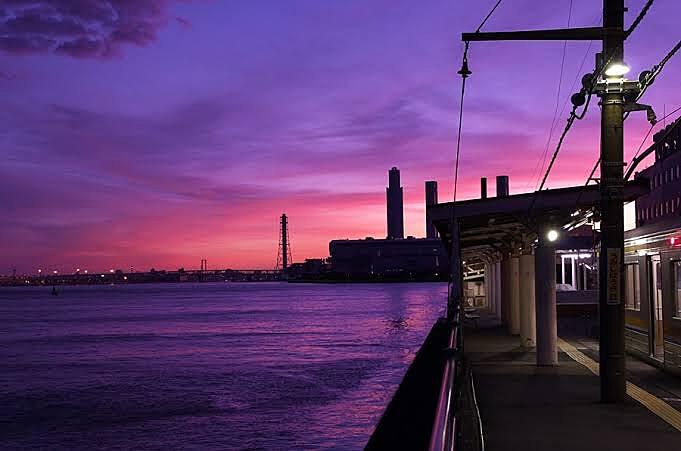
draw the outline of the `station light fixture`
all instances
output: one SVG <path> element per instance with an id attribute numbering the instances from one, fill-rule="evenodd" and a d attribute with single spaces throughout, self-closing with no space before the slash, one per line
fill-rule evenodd
<path id="1" fill-rule="evenodd" d="M 606 68 L 604 72 L 605 76 L 610 77 L 622 77 L 630 71 L 630 67 L 624 62 L 613 62 Z"/>
<path id="2" fill-rule="evenodd" d="M 553 230 L 549 230 L 546 236 L 549 242 L 554 242 L 558 239 L 559 235 L 558 231 L 551 229 Z"/>

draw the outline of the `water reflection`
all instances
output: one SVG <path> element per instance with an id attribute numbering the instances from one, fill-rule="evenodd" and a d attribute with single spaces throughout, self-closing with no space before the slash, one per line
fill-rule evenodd
<path id="1" fill-rule="evenodd" d="M 42 293 L 24 289 L 0 291 L 0 350 L 3 417 L 12 419 L 10 427 L 1 429 L 0 439 L 7 448 L 88 448 L 94 443 L 103 448 L 189 448 L 206 444 L 223 449 L 362 448 L 426 333 L 442 309 L 447 287 L 439 284 L 366 285 L 302 285 L 265 283 L 255 284 L 151 285 L 103 287 L 68 287 L 48 303 Z"/>

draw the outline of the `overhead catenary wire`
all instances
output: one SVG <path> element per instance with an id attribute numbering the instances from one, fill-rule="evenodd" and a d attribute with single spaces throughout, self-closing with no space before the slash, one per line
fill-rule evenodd
<path id="1" fill-rule="evenodd" d="M 478 27 L 475 32 L 477 33 L 481 31 L 482 28 L 493 14 L 502 1 L 503 0 L 498 0 L 488 14 L 487 14 Z"/>
<path id="2" fill-rule="evenodd" d="M 632 158 L 632 162 L 637 157 L 641 150 L 647 139 L 650 135 L 652 131 L 656 124 L 651 124 L 646 134 L 640 144 L 637 150 Z M 675 109 L 669 113 L 665 114 L 658 122 L 662 121 L 666 119 L 674 114 L 679 111 L 681 111 L 681 106 Z"/>
<path id="3" fill-rule="evenodd" d="M 458 123 L 457 132 L 457 139 L 454 169 L 453 196 L 451 214 L 452 234 L 454 229 L 454 224 L 456 220 L 456 212 L 455 214 L 457 196 L 458 180 L 462 130 L 465 92 L 466 90 L 466 79 L 472 74 L 468 67 L 468 54 L 470 46 L 470 42 L 465 42 L 461 70 L 457 72 L 461 75 L 462 79 L 460 98 Z M 475 31 L 478 33 L 500 5 L 503 0 L 498 0 L 481 22 Z M 450 300 L 454 301 L 454 296 L 452 296 L 452 285 L 453 279 L 450 279 L 449 288 Z M 452 243 L 454 243 L 454 236 L 452 235 Z M 457 258 L 453 254 L 451 258 Z"/>
<path id="4" fill-rule="evenodd" d="M 577 207 L 586 188 L 591 181 L 597 180 L 593 178 L 596 171 L 601 161 L 600 156 L 596 161 L 582 189 L 579 193 L 576 202 L 575 208 Z M 657 124 L 651 124 L 643 138 L 629 164 L 630 168 L 633 163 L 643 147 L 643 146 Z M 681 105 L 669 113 L 665 114 L 660 120 L 661 121 L 673 115 L 679 111 L 681 111 Z M 625 180 L 628 180 L 629 176 L 625 176 Z M 629 170 L 627 174 L 631 173 Z"/>
<path id="5" fill-rule="evenodd" d="M 551 160 L 545 174 L 539 187 L 535 192 L 528 213 L 532 211 L 538 195 L 543 188 L 548 177 L 552 169 L 566 135 L 574 123 L 575 119 L 581 120 L 586 115 L 594 89 L 598 79 L 602 76 L 605 69 L 610 63 L 618 52 L 613 52 L 606 62 L 592 74 L 590 85 L 587 91 L 586 103 L 580 115 L 576 113 L 577 105 L 573 106 L 565 128 L 559 140 Z M 625 33 L 626 38 L 636 29 L 643 19 L 655 0 L 648 0 L 632 23 L 630 27 Z M 668 56 L 663 60 L 665 64 L 671 56 Z M 679 50 L 675 46 L 674 53 Z M 587 185 L 592 176 L 587 179 Z M 621 50 L 623 43 L 619 47 Z"/>
<path id="6" fill-rule="evenodd" d="M 654 144 L 650 146 L 639 156 L 642 147 L 650 133 L 652 132 L 654 125 L 651 125 L 646 135 L 639 146 L 636 153 L 629 164 L 629 167 L 625 175 L 625 181 L 629 179 L 638 165 L 640 163 L 651 153 L 654 148 Z M 678 107 L 671 112 L 665 115 L 662 119 L 663 120 L 681 110 L 681 107 Z"/>
<path id="7" fill-rule="evenodd" d="M 470 46 L 470 42 L 465 42 L 464 50 L 462 58 L 462 69 L 458 72 L 462 77 L 462 83 L 460 97 L 459 113 L 457 135 L 457 140 L 455 160 L 454 182 L 453 191 L 453 203 L 455 204 L 457 198 L 458 174 L 460 155 L 462 128 L 464 101 L 466 85 L 466 80 L 471 74 L 471 73 L 468 67 L 468 53 Z M 475 32 L 478 33 L 494 13 L 503 0 L 498 0 L 481 22 Z M 452 220 L 454 217 L 454 207 L 452 210 Z"/>
<path id="8" fill-rule="evenodd" d="M 629 36 L 637 27 L 645 16 L 655 0 L 648 0 L 639 13 L 629 28 L 625 33 L 625 39 L 629 37 Z"/>
<path id="9" fill-rule="evenodd" d="M 643 73 L 640 81 L 642 86 L 641 89 L 636 98 L 637 101 L 642 98 L 645 93 L 649 87 L 653 84 L 657 76 L 661 73 L 665 66 L 668 62 L 681 48 L 681 39 L 676 44 L 663 58 L 659 63 L 653 66 L 650 70 Z M 625 119 L 628 115 L 628 112 L 625 116 Z"/>
<path id="10" fill-rule="evenodd" d="M 541 166 L 539 170 L 539 175 L 543 171 L 554 130 L 557 122 L 559 105 L 560 105 L 560 99 L 562 84 L 567 48 L 567 39 L 563 43 L 562 54 L 560 68 L 556 98 L 556 102 L 553 116 L 549 132 L 544 151 L 540 160 L 541 162 Z M 567 28 L 569 28 L 571 23 L 573 0 L 570 0 L 568 11 Z M 534 177 L 534 173 L 539 166 L 539 161 L 533 172 L 533 179 Z M 539 183 L 539 178 L 536 182 Z"/>

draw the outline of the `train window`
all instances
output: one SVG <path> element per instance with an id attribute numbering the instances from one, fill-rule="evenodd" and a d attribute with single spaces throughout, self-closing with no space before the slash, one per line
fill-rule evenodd
<path id="1" fill-rule="evenodd" d="M 639 268 L 638 264 L 627 264 L 625 267 L 625 282 L 626 286 L 625 293 L 625 308 L 632 310 L 640 310 L 640 289 Z"/>
<path id="2" fill-rule="evenodd" d="M 681 261 L 673 261 L 674 275 L 675 286 L 674 295 L 675 300 L 674 311 L 674 317 L 681 318 Z"/>

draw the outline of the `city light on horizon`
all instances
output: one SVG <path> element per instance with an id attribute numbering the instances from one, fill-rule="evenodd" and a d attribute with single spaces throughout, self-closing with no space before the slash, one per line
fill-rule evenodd
<path id="1" fill-rule="evenodd" d="M 487 5 L 448 3 L 425 6 L 372 0 L 361 7 L 353 4 L 309 4 L 298 13 L 283 10 L 274 13 L 262 5 L 169 2 L 161 10 L 197 27 L 149 20 L 151 40 L 139 45 L 116 43 L 116 55 L 98 55 L 94 47 L 72 54 L 49 55 L 49 49 L 21 57 L 0 46 L 0 91 L 7 110 L 4 146 L 10 156 L 0 173 L 13 196 L 0 196 L 4 214 L 0 268 L 30 272 L 37 262 L 66 270 L 84 264 L 96 272 L 132 266 L 141 270 L 192 268 L 205 256 L 214 268 L 273 268 L 277 258 L 277 219 L 284 210 L 289 215 L 293 261 L 328 256 L 328 241 L 338 238 L 386 237 L 385 172 L 392 166 L 400 167 L 404 192 L 404 235 L 424 236 L 424 180 L 438 180 L 441 202 L 451 199 L 459 84 L 455 77 L 462 50 L 459 32 L 478 22 Z M 530 47 L 527 43 L 472 44 L 470 88 L 467 92 L 458 198 L 477 198 L 479 178 L 509 175 L 511 194 L 535 190 L 541 173 L 542 155 L 554 146 L 559 135 L 554 131 L 547 145 L 557 103 L 556 124 L 566 120 L 571 82 L 580 80 L 594 60 L 596 46 L 573 42 L 567 46 L 560 99 L 556 97 L 563 44 L 555 41 Z M 594 109 L 569 134 L 548 182 L 549 187 L 582 185 L 598 155 L 600 126 Z M 678 5 L 662 4 L 652 9 L 627 43 L 626 61 L 638 71 L 649 69 L 671 47 L 675 29 L 666 19 L 678 11 Z M 681 74 L 678 59 L 673 59 L 645 96 L 659 116 L 681 104 L 681 93 L 672 84 Z M 644 115 L 634 113 L 627 121 L 625 157 L 633 156 L 648 128 Z M 507 22 L 527 29 L 538 25 L 514 8 L 501 5 L 489 27 Z M 600 19 L 600 4 L 575 0 L 573 22 L 588 25 Z M 545 23 L 563 27 L 568 5 L 550 7 L 536 1 L 536 14 Z M 291 28 L 276 30 L 253 26 L 271 13 Z M 230 28 L 214 18 L 242 18 Z M 259 64 L 239 56 L 243 53 L 263 55 Z M 262 44 L 272 39 L 280 44 L 277 53 Z M 666 124 L 661 120 L 643 146 Z M 179 65 L 175 45 L 184 43 Z M 504 78 L 498 78 L 498 65 L 504 66 Z M 141 7 L 140 14 L 158 15 Z M 262 81 L 262 72 L 276 75 Z"/>

